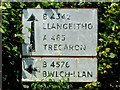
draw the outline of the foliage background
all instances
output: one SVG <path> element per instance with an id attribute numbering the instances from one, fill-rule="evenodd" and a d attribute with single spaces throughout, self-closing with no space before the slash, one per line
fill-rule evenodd
<path id="1" fill-rule="evenodd" d="M 100 89 L 110 89 L 117 90 L 119 87 L 119 70 L 118 65 L 120 58 L 120 42 L 119 44 L 120 36 L 120 24 L 119 26 L 120 20 L 120 2 L 116 3 L 108 2 L 110 3 L 102 2 L 91 3 L 89 2 L 76 2 L 78 3 L 72 2 L 64 2 L 59 3 L 55 2 L 50 2 L 30 3 L 18 2 L 14 3 L 6 2 L 7 3 L 2 3 L 2 27 L 0 30 L 3 34 L 2 43 L 2 53 L 3 57 L 2 72 L 3 75 L 2 80 L 3 86 L 3 90 L 9 90 L 16 89 L 20 90 L 29 89 L 29 90 L 34 89 L 32 90 L 39 89 L 78 89 L 82 90 L 91 89 L 95 90 Z M 98 8 L 98 32 L 99 30 L 98 36 L 99 34 L 98 41 L 98 46 L 97 50 L 98 54 L 98 80 L 97 82 L 89 83 L 69 83 L 65 82 L 49 83 L 37 83 L 39 82 L 33 83 L 22 83 L 21 80 L 21 68 L 22 50 L 21 52 L 22 47 L 22 43 L 24 43 L 24 41 L 22 35 L 22 26 L 21 22 L 22 10 L 24 8 Z"/>

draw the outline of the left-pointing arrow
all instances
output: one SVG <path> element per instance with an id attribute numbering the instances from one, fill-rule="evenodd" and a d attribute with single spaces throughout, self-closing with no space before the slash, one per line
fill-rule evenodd
<path id="1" fill-rule="evenodd" d="M 30 45 L 31 45 L 29 49 L 31 53 L 32 52 L 35 52 L 35 38 L 34 25 L 34 21 L 38 21 L 33 14 L 32 14 L 28 20 L 26 21 L 31 21 L 31 30 L 30 41 Z"/>

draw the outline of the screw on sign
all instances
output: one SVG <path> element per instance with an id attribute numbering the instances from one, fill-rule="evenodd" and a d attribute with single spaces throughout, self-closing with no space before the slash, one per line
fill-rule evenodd
<path id="1" fill-rule="evenodd" d="M 34 36 L 35 38 L 34 29 L 34 21 L 38 21 L 33 14 L 32 14 L 28 20 L 26 21 L 32 21 L 31 24 L 31 32 L 30 41 L 30 45 L 31 45 L 29 50 L 31 51 L 29 52 L 35 52 L 35 40 Z"/>

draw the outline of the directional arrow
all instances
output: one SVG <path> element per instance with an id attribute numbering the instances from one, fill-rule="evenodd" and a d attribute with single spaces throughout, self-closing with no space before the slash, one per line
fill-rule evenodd
<path id="1" fill-rule="evenodd" d="M 35 52 L 35 40 L 34 27 L 34 21 L 38 21 L 33 14 L 32 14 L 28 20 L 26 21 L 32 21 L 31 24 L 31 28 L 32 32 L 31 30 L 30 43 L 31 47 L 29 48 L 30 52 Z"/>
<path id="2" fill-rule="evenodd" d="M 37 67 L 33 67 L 32 63 L 31 65 L 27 66 L 29 67 L 24 69 L 31 74 L 32 74 L 36 77 L 37 77 L 35 73 L 35 72 L 39 72 L 40 74 L 40 72 Z"/>

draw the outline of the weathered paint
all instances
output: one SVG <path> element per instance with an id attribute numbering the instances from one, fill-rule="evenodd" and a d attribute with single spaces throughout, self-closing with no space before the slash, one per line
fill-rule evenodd
<path id="1" fill-rule="evenodd" d="M 93 82 L 97 81 L 97 58 L 91 59 L 93 58 L 47 58 L 49 57 L 45 58 L 46 57 L 42 58 L 23 58 L 22 61 L 22 81 L 28 82 L 41 81 L 39 82 L 48 81 L 50 79 L 55 79 L 55 81 L 63 80 L 63 78 L 69 82 Z M 51 76 L 48 75 L 51 73 Z M 44 79 L 43 80 L 43 81 L 40 80 Z"/>
<path id="2" fill-rule="evenodd" d="M 23 12 L 22 18 L 23 30 L 25 42 L 26 43 L 22 45 L 22 52 L 25 57 L 25 55 L 30 56 L 96 56 L 97 54 L 96 50 L 97 46 L 97 36 L 98 30 L 97 32 L 98 27 L 97 16 L 97 9 L 24 9 Z M 32 32 L 29 32 L 28 28 L 32 28 Z M 30 21 L 29 19 L 30 17 Z"/>

